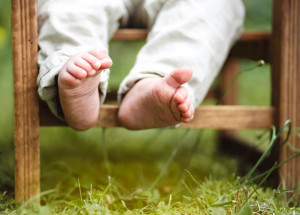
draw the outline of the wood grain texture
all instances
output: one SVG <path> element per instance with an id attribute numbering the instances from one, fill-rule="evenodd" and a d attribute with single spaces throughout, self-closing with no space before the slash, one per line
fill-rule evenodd
<path id="1" fill-rule="evenodd" d="M 273 13 L 276 14 L 273 18 L 273 26 L 272 57 L 272 75 L 273 73 L 272 81 L 273 87 L 272 96 L 273 104 L 276 108 L 276 125 L 279 129 L 288 118 L 293 122 L 293 127 L 300 127 L 300 4 L 299 0 L 273 0 Z M 292 189 L 300 185 L 300 158 L 297 158 L 284 165 L 280 170 L 281 174 L 285 181 L 285 185 L 288 189 Z M 287 147 L 283 147 L 280 152 L 280 162 L 290 157 L 293 153 Z M 296 148 L 300 149 L 300 138 L 295 135 L 295 132 L 290 138 L 290 143 Z"/>
<path id="2" fill-rule="evenodd" d="M 246 58 L 254 60 L 260 60 L 262 59 L 267 62 L 270 62 L 270 45 L 271 33 L 263 31 L 261 32 L 244 32 L 239 39 L 232 49 L 230 55 L 235 57 Z M 114 35 L 112 39 L 117 40 L 131 41 L 132 40 L 142 40 L 146 39 L 148 32 L 146 29 L 119 29 Z"/>
<path id="3" fill-rule="evenodd" d="M 148 32 L 146 29 L 120 29 L 113 35 L 112 39 L 115 40 L 123 40 L 127 41 L 136 40 L 142 40 L 146 39 Z"/>
<path id="4" fill-rule="evenodd" d="M 33 0 L 12 0 L 12 21 L 13 43 L 13 62 L 14 70 L 15 126 L 15 197 L 17 201 L 23 202 L 36 194 L 38 194 L 40 190 L 40 163 L 39 158 L 40 154 L 39 149 L 39 122 L 38 111 L 39 111 L 37 90 L 36 81 L 38 72 L 37 67 L 37 25 L 35 1 Z"/>
<path id="5" fill-rule="evenodd" d="M 186 124 L 182 124 L 181 128 L 205 128 L 223 130 L 229 130 L 252 129 L 262 129 L 269 128 L 273 123 L 274 108 L 270 107 L 236 106 L 230 106 L 225 105 L 221 106 L 201 106 L 195 110 L 195 119 L 191 122 Z"/>
<path id="6" fill-rule="evenodd" d="M 129 40 L 146 39 L 147 35 L 148 35 L 148 31 L 145 29 L 123 28 L 123 29 L 116 30 L 118 31 L 113 35 L 112 39 L 117 40 Z M 239 41 L 243 42 L 250 41 L 255 41 L 270 40 L 271 38 L 271 32 L 265 31 L 254 31 L 252 32 L 244 32 L 239 39 Z"/>
<path id="7" fill-rule="evenodd" d="M 238 85 L 236 81 L 234 81 L 238 74 L 239 70 L 239 64 L 238 59 L 233 57 L 229 57 L 224 64 L 220 74 L 221 78 L 220 83 L 220 96 L 221 104 L 228 105 L 235 105 L 237 104 L 238 92 Z"/>
<path id="8" fill-rule="evenodd" d="M 195 115 L 195 119 L 191 122 L 186 124 L 182 124 L 181 128 L 205 128 L 225 130 L 231 129 L 235 130 L 244 129 L 262 129 L 269 128 L 273 123 L 273 117 L 274 111 L 272 107 L 259 107 L 237 106 L 201 106 L 196 109 Z M 121 126 L 117 118 L 118 106 L 116 105 L 103 105 L 99 113 L 99 119 L 96 127 L 121 127 Z M 41 126 L 66 126 L 66 123 L 60 121 L 53 116 L 50 112 L 47 106 L 41 106 Z M 45 115 L 48 118 L 44 118 Z"/>
<path id="9" fill-rule="evenodd" d="M 225 63 L 224 64 L 220 74 L 221 78 L 220 77 L 219 96 L 220 104 L 225 105 L 236 105 L 238 101 L 238 85 L 235 79 L 237 77 L 239 68 L 239 61 L 237 58 L 233 57 L 228 57 Z M 236 130 L 222 130 L 224 131 L 220 131 L 219 138 L 219 142 L 220 142 L 222 146 L 223 144 L 228 145 L 228 143 L 224 142 L 229 139 L 233 140 L 238 137 L 237 132 Z M 230 142 L 234 143 L 235 142 L 242 143 L 242 141 L 235 140 Z M 242 144 L 239 144 L 240 147 Z"/>
<path id="10" fill-rule="evenodd" d="M 237 42 L 233 47 L 230 52 L 230 56 L 241 58 L 244 58 L 254 60 L 264 60 L 264 61 L 269 63 L 270 61 L 270 53 L 271 55 L 270 49 L 271 33 L 269 32 L 244 32 Z"/>

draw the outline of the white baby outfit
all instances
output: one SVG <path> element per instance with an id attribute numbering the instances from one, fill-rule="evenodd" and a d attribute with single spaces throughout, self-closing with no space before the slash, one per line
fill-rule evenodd
<path id="1" fill-rule="evenodd" d="M 94 48 L 99 48 L 108 51 L 108 42 L 119 27 L 146 27 L 149 31 L 146 43 L 139 52 L 134 66 L 127 76 L 120 85 L 119 92 L 119 98 L 127 92 L 138 80 L 149 77 L 162 77 L 179 68 L 188 67 L 193 70 L 193 78 L 185 85 L 195 107 L 200 104 L 217 74 L 220 70 L 231 47 L 242 31 L 243 22 L 245 11 L 242 0 L 85 0 L 37 0 L 39 36 L 39 52 L 38 61 L 39 65 L 38 90 L 41 99 L 46 101 L 52 112 L 58 117 L 63 119 L 63 115 L 59 111 L 59 105 L 57 94 L 56 78 L 60 70 L 69 57 L 81 51 L 88 51 Z M 103 70 L 100 85 L 100 103 L 104 102 L 109 76 L 109 70 Z"/>

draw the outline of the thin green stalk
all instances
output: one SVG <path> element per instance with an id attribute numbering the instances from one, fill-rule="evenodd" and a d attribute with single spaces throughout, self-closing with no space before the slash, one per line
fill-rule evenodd
<path id="1" fill-rule="evenodd" d="M 80 197 L 81 201 L 83 201 L 81 189 L 79 177 L 78 179 L 78 184 Z"/>
<path id="2" fill-rule="evenodd" d="M 286 126 L 289 126 L 287 136 L 281 145 L 286 143 L 288 140 L 290 136 L 292 127 L 292 124 L 290 120 L 287 120 L 281 128 L 280 130 L 276 135 L 276 131 L 275 127 L 272 127 L 272 136 L 270 144 L 263 154 L 256 163 L 252 169 L 248 172 L 244 178 L 244 181 L 247 182 L 255 171 L 256 171 L 257 167 L 264 161 L 268 154 L 269 154 L 276 143 L 276 141 L 280 138 L 281 134 L 285 131 Z"/>
<path id="3" fill-rule="evenodd" d="M 102 139 L 101 143 L 102 141 L 101 147 L 102 145 L 102 150 L 105 166 L 107 173 L 107 175 L 111 176 L 111 168 L 108 156 L 106 140 L 106 133 L 107 129 L 106 128 L 102 128 Z"/>
<path id="4" fill-rule="evenodd" d="M 226 88 L 223 93 L 223 95 L 221 95 L 221 97 L 217 102 L 216 104 L 219 105 L 232 87 L 233 85 L 237 80 L 240 75 L 246 72 L 252 71 L 253 70 L 266 64 L 265 63 L 263 60 L 258 60 L 260 61 L 257 61 L 256 65 L 245 70 L 241 71 L 238 73 L 237 74 L 232 80 Z"/>
<path id="5" fill-rule="evenodd" d="M 178 151 L 182 145 L 184 141 L 184 140 L 188 135 L 191 130 L 186 130 L 182 137 L 181 138 L 178 142 L 176 147 L 175 147 L 167 161 L 162 169 L 159 174 L 149 188 L 150 190 L 154 188 L 155 187 L 166 172 L 168 168 Z"/>
<path id="6" fill-rule="evenodd" d="M 296 153 L 287 159 L 278 164 L 275 163 L 272 168 L 271 168 L 267 171 L 255 177 L 250 180 L 250 178 L 259 165 L 260 165 L 265 158 L 270 152 L 274 145 L 278 140 L 280 137 L 282 133 L 286 131 L 286 126 L 288 126 L 287 135 L 283 142 L 279 145 L 282 146 L 286 144 L 289 145 L 288 140 L 291 134 L 292 128 L 292 124 L 290 120 L 287 120 L 281 128 L 279 132 L 276 135 L 276 130 L 273 126 L 272 129 L 272 136 L 270 145 L 260 158 L 255 165 L 248 173 L 244 178 L 244 184 L 245 182 L 250 185 L 251 183 L 259 178 L 264 177 L 251 193 L 244 202 L 241 208 L 246 204 L 251 197 L 267 179 L 271 174 L 272 172 L 284 164 L 288 162 L 296 157 L 300 155 L 300 151 L 294 148 L 289 148 L 293 151 L 296 152 Z"/>
<path id="7" fill-rule="evenodd" d="M 204 131 L 202 128 L 198 133 L 195 141 L 191 150 L 191 152 L 189 156 L 188 155 L 188 159 L 184 166 L 183 165 L 183 170 L 184 170 L 190 169 L 189 168 L 191 164 L 192 159 L 197 152 L 198 150 L 198 148 L 201 142 L 201 140 L 203 136 Z M 184 174 L 184 171 L 182 171 L 182 173 L 180 179 L 184 179 L 184 178 L 186 174 Z"/>
<path id="8" fill-rule="evenodd" d="M 266 175 L 261 181 L 250 194 L 251 195 L 248 195 L 246 199 L 242 205 L 241 207 L 242 209 L 244 205 L 248 203 L 248 201 L 252 196 L 261 186 L 267 179 L 271 174 L 273 172 L 273 168 L 274 166 L 269 170 L 268 170 Z"/>
<path id="9" fill-rule="evenodd" d="M 277 169 L 286 163 L 295 158 L 299 156 L 300 156 L 300 152 L 298 152 L 296 153 L 287 159 L 278 164 L 275 164 L 270 170 L 274 171 L 276 169 Z M 249 180 L 249 183 L 251 183 L 260 178 L 266 175 L 266 173 L 267 175 L 269 170 L 267 171 L 258 175 L 254 177 Z"/>

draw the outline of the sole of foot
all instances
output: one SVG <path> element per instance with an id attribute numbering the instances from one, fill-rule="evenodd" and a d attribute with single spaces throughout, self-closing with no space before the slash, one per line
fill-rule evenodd
<path id="1" fill-rule="evenodd" d="M 93 49 L 89 51 L 78 53 L 69 58 L 60 71 L 58 77 L 58 85 L 60 101 L 65 118 L 68 124 L 75 130 L 85 130 L 95 125 L 98 119 L 99 109 L 100 109 L 99 92 L 98 88 L 101 77 L 101 71 L 111 67 L 112 61 L 105 51 L 98 49 Z"/>
<path id="2" fill-rule="evenodd" d="M 129 129 L 137 130 L 138 129 L 143 129 L 163 127 L 169 126 L 184 122 L 185 123 L 190 122 L 194 116 L 194 108 L 187 90 L 183 85 L 191 79 L 193 73 L 191 69 L 184 68 L 182 69 L 178 69 L 163 78 L 146 78 L 137 82 L 124 97 L 121 103 L 118 115 L 119 120 L 122 125 Z"/>

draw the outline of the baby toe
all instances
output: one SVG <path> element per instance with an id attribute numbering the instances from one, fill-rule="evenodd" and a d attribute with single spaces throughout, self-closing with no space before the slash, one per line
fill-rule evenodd
<path id="1" fill-rule="evenodd" d="M 84 53 L 82 56 L 83 59 L 89 63 L 91 67 L 95 70 L 99 70 L 101 66 L 101 60 L 97 58 L 93 55 L 89 53 Z"/>
<path id="2" fill-rule="evenodd" d="M 178 105 L 178 109 L 182 112 L 184 112 L 188 111 L 191 107 L 191 100 L 188 96 L 184 101 L 184 102 Z"/>
<path id="3" fill-rule="evenodd" d="M 186 88 L 185 88 L 181 86 L 182 87 L 179 87 L 176 91 L 175 95 L 174 96 L 174 101 L 179 104 L 183 103 L 186 99 L 188 95 Z"/>
<path id="4" fill-rule="evenodd" d="M 66 71 L 73 76 L 78 79 L 81 80 L 87 77 L 87 72 L 83 69 L 79 67 L 74 64 L 69 64 L 66 70 Z"/>
<path id="5" fill-rule="evenodd" d="M 87 61 L 80 57 L 81 58 L 76 59 L 74 63 L 75 65 L 87 71 L 87 72 L 92 70 L 93 68 Z"/>
<path id="6" fill-rule="evenodd" d="M 106 51 L 102 49 L 96 48 L 93 49 L 88 52 L 88 53 L 99 59 L 102 59 L 108 57 L 108 55 Z"/>
<path id="7" fill-rule="evenodd" d="M 185 123 L 189 123 L 188 122 L 192 121 L 193 117 L 187 117 L 189 118 L 184 117 L 181 117 L 181 121 Z"/>
<path id="8" fill-rule="evenodd" d="M 60 72 L 58 76 L 58 80 L 60 84 L 61 83 L 71 86 L 75 86 L 79 84 L 80 82 L 80 80 L 74 77 L 74 76 L 67 72 Z"/>
<path id="9" fill-rule="evenodd" d="M 188 111 L 184 112 L 182 112 L 181 116 L 185 118 L 190 118 L 192 115 L 192 113 L 190 109 Z"/>

